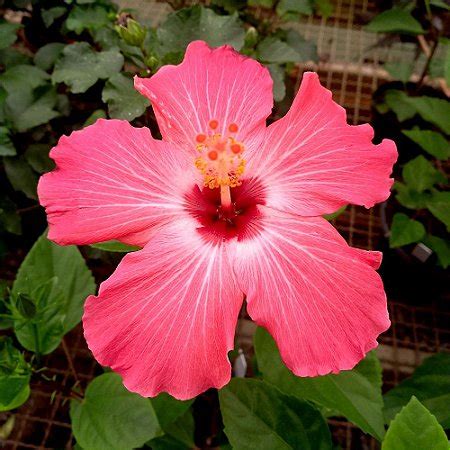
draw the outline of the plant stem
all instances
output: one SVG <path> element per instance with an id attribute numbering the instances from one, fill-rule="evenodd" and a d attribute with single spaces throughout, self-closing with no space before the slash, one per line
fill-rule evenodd
<path id="1" fill-rule="evenodd" d="M 436 51 L 439 41 L 438 37 L 437 36 L 433 43 L 433 45 L 429 53 L 425 66 L 423 70 L 420 78 L 417 84 L 417 89 L 418 89 L 422 86 L 425 76 L 426 76 L 430 66 L 433 57 Z"/>
<path id="2" fill-rule="evenodd" d="M 39 367 L 41 364 L 41 355 L 39 341 L 39 331 L 37 325 L 38 324 L 33 323 L 32 326 L 33 334 L 34 338 L 35 350 L 36 362 Z"/>
<path id="3" fill-rule="evenodd" d="M 220 190 L 221 204 L 224 209 L 230 209 L 232 204 L 231 200 L 231 196 L 230 187 L 226 185 L 220 185 Z"/>

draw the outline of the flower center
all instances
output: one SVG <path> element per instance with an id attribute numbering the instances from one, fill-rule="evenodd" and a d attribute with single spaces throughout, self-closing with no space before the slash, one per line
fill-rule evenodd
<path id="1" fill-rule="evenodd" d="M 204 177 L 204 186 L 211 189 L 220 188 L 224 192 L 241 184 L 240 177 L 244 172 L 245 164 L 245 160 L 241 157 L 244 150 L 244 145 L 235 138 L 239 128 L 237 124 L 233 123 L 229 124 L 224 134 L 218 133 L 219 124 L 217 120 L 210 120 L 208 132 L 196 135 L 196 148 L 200 154 L 195 161 L 195 165 Z"/>

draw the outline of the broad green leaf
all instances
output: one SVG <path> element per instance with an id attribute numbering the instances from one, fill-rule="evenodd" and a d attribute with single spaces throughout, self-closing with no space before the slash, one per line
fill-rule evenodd
<path id="1" fill-rule="evenodd" d="M 426 121 L 438 127 L 445 133 L 449 135 L 450 133 L 450 101 L 432 97 L 423 96 L 419 97 L 409 97 L 408 101 L 422 118 Z"/>
<path id="2" fill-rule="evenodd" d="M 450 87 L 450 40 L 447 40 L 445 46 L 444 69 L 443 67 L 444 76 L 446 84 Z M 450 11 L 450 6 L 448 8 Z"/>
<path id="3" fill-rule="evenodd" d="M 153 439 L 145 444 L 153 449 L 151 450 L 190 450 L 196 447 L 194 441 L 195 424 L 191 410 L 187 410 L 172 422 L 164 427 L 164 435 Z"/>
<path id="4" fill-rule="evenodd" d="M 43 70 L 47 70 L 51 69 L 62 52 L 64 48 L 64 44 L 55 42 L 54 43 L 50 43 L 40 48 L 37 52 L 34 57 L 34 62 L 37 66 Z"/>
<path id="5" fill-rule="evenodd" d="M 269 64 L 267 66 L 273 81 L 273 95 L 275 101 L 282 101 L 286 94 L 285 77 L 285 69 L 281 66 L 277 64 Z"/>
<path id="6" fill-rule="evenodd" d="M 24 131 L 47 122 L 60 114 L 55 109 L 58 99 L 56 89 L 48 83 L 49 75 L 44 71 L 35 66 L 25 65 L 19 65 L 8 69 L 5 73 L 0 76 L 0 83 L 6 91 L 7 95 L 5 109 L 6 115 L 18 131 Z"/>
<path id="7" fill-rule="evenodd" d="M 19 350 L 13 346 L 11 339 L 4 336 L 0 338 L 0 412 L 13 409 L 21 405 L 27 400 L 30 393 L 29 383 L 31 375 L 31 367 L 25 362 L 23 354 Z"/>
<path id="8" fill-rule="evenodd" d="M 400 182 L 395 182 L 394 187 L 397 193 L 396 195 L 396 199 L 401 205 L 413 210 L 422 209 L 426 208 L 428 199 L 433 195 L 429 192 L 418 192 L 410 187 Z"/>
<path id="9" fill-rule="evenodd" d="M 387 90 L 384 97 L 386 103 L 391 110 L 396 114 L 399 121 L 402 122 L 413 117 L 416 113 L 416 108 L 410 103 L 408 95 L 405 92 L 397 90 Z"/>
<path id="10" fill-rule="evenodd" d="M 85 127 L 94 124 L 97 120 L 101 118 L 106 119 L 107 116 L 104 110 L 99 109 L 92 112 L 92 113 L 86 120 L 83 126 Z"/>
<path id="11" fill-rule="evenodd" d="M 189 409 L 193 402 L 193 400 L 182 401 L 178 400 L 166 393 L 162 393 L 157 396 L 151 399 L 152 405 L 154 409 L 159 422 L 162 428 L 164 428 L 172 423 L 181 416 Z"/>
<path id="12" fill-rule="evenodd" d="M 368 31 L 382 33 L 395 33 L 416 35 L 425 33 L 425 32 L 420 23 L 407 11 L 397 8 L 393 8 L 383 12 L 375 17 L 365 28 Z"/>
<path id="13" fill-rule="evenodd" d="M 389 241 L 391 248 L 396 248 L 420 241 L 425 235 L 425 227 L 419 222 L 410 218 L 406 215 L 402 213 L 395 213 L 391 226 Z"/>
<path id="14" fill-rule="evenodd" d="M 209 9 L 197 5 L 190 8 L 180 10 L 169 15 L 165 22 L 158 28 L 157 32 L 158 38 L 161 44 L 161 52 L 164 56 L 169 53 L 184 52 L 189 42 L 196 40 L 203 40 L 213 47 L 225 44 L 233 46 L 236 50 L 240 50 L 244 46 L 245 31 L 242 23 L 238 17 L 237 13 L 230 15 L 222 16 Z"/>
<path id="15" fill-rule="evenodd" d="M 276 10 L 277 14 L 281 17 L 291 14 L 311 15 L 313 12 L 312 4 L 313 4 L 312 0 L 281 0 L 278 4 Z"/>
<path id="16" fill-rule="evenodd" d="M 432 214 L 438 219 L 445 224 L 448 231 L 450 231 L 450 192 L 435 192 L 432 196 L 427 202 L 427 207 Z"/>
<path id="17" fill-rule="evenodd" d="M 314 0 L 315 9 L 316 9 L 319 15 L 324 17 L 325 19 L 329 18 L 332 14 L 334 9 L 334 7 L 333 3 L 329 0 Z"/>
<path id="18" fill-rule="evenodd" d="M 31 144 L 27 149 L 24 154 L 25 158 L 30 165 L 35 171 L 39 173 L 43 173 L 48 172 L 54 169 L 55 165 L 54 161 L 49 157 L 50 148 L 48 144 Z"/>
<path id="19" fill-rule="evenodd" d="M 52 119 L 60 116 L 60 112 L 56 110 L 58 101 L 58 95 L 54 86 L 48 85 L 46 87 L 34 92 L 34 97 L 31 104 L 27 105 L 26 109 L 12 119 L 15 127 L 20 133 L 40 125 L 48 123 Z"/>
<path id="20" fill-rule="evenodd" d="M 46 27 L 48 28 L 53 24 L 55 20 L 63 16 L 67 10 L 66 7 L 62 6 L 57 6 L 49 9 L 42 9 L 41 14 L 42 15 L 42 19 Z"/>
<path id="21" fill-rule="evenodd" d="M 422 192 L 427 189 L 429 189 L 438 183 L 444 183 L 448 180 L 445 175 L 434 167 L 433 164 L 421 155 L 405 164 L 402 171 L 403 178 L 408 187 L 418 192 Z"/>
<path id="22" fill-rule="evenodd" d="M 23 157 L 5 157 L 3 160 L 5 171 L 9 181 L 14 189 L 14 190 L 23 192 L 29 199 L 37 200 L 37 190 L 38 175 L 32 170 L 30 166 Z"/>
<path id="23" fill-rule="evenodd" d="M 446 160 L 450 158 L 450 144 L 442 134 L 434 131 L 428 130 L 422 130 L 415 128 L 411 130 L 403 130 L 402 133 L 417 144 L 424 150 L 431 155 L 440 160 Z"/>
<path id="24" fill-rule="evenodd" d="M 14 23 L 4 22 L 0 24 L 0 49 L 6 48 L 13 44 L 16 41 L 17 37 L 16 31 L 22 27 L 22 25 Z"/>
<path id="25" fill-rule="evenodd" d="M 95 31 L 108 25 L 111 21 L 109 18 L 109 13 L 105 8 L 100 5 L 88 5 L 84 6 L 75 6 L 71 11 L 65 23 L 68 30 L 73 31 L 78 34 L 81 34 L 84 30 Z"/>
<path id="26" fill-rule="evenodd" d="M 389 74 L 392 78 L 400 80 L 404 83 L 408 82 L 413 72 L 414 68 L 414 64 L 410 63 L 406 63 L 399 61 L 389 62 L 384 64 L 384 68 Z"/>
<path id="27" fill-rule="evenodd" d="M 401 409 L 404 406 L 409 402 L 412 396 L 417 397 L 420 401 L 437 419 L 444 428 L 450 428 L 450 354 L 444 353 L 438 353 L 426 359 L 415 371 L 411 377 L 406 379 L 385 394 L 384 399 L 384 413 L 386 422 L 389 423 Z"/>
<path id="28" fill-rule="evenodd" d="M 248 0 L 248 5 L 250 6 L 254 6 L 258 7 L 259 6 L 265 8 L 272 8 L 274 4 L 275 0 Z"/>
<path id="29" fill-rule="evenodd" d="M 61 58 L 56 62 L 54 71 L 52 75 L 52 79 L 54 83 L 63 82 L 68 85 L 73 93 L 82 93 L 92 86 L 100 79 L 106 79 L 119 72 L 124 62 L 124 58 L 117 49 L 112 49 L 100 52 L 95 52 L 89 44 L 85 42 L 78 42 L 65 47 Z"/>
<path id="30" fill-rule="evenodd" d="M 326 423 L 320 412 L 307 402 L 281 393 L 278 389 L 260 380 L 240 378 L 235 378 L 225 387 L 219 391 L 219 395 L 221 410 L 225 427 L 224 431 L 234 450 L 255 448 L 263 450 L 312 449 L 331 450 L 332 446 L 330 433 Z"/>
<path id="31" fill-rule="evenodd" d="M 95 284 L 92 275 L 78 249 L 74 246 L 59 246 L 48 240 L 44 234 L 36 242 L 21 265 L 12 289 L 13 296 L 25 294 L 35 301 L 37 308 L 37 318 L 31 323 L 23 320 L 17 324 L 15 331 L 19 341 L 25 348 L 36 351 L 35 340 L 35 325 L 37 325 L 39 347 L 39 351 L 45 354 L 50 352 L 58 346 L 64 334 L 71 330 L 81 320 L 83 304 L 87 296 L 95 292 Z"/>
<path id="32" fill-rule="evenodd" d="M 295 62 L 313 60 L 313 61 L 317 60 L 317 50 L 314 43 L 306 40 L 293 30 L 289 30 L 286 35 L 286 40 L 284 41 L 279 38 L 273 37 L 267 37 L 257 46 L 258 59 L 270 63 L 276 63 L 281 64 L 291 62 Z"/>
<path id="33" fill-rule="evenodd" d="M 108 104 L 108 110 L 110 118 L 124 119 L 130 121 L 142 115 L 150 104 L 148 99 L 141 95 L 134 89 L 132 79 L 121 73 L 116 73 L 106 83 L 102 93 L 102 101 Z"/>
<path id="34" fill-rule="evenodd" d="M 0 156 L 12 156 L 16 154 L 16 150 L 10 138 L 10 131 L 7 127 L 1 126 L 0 127 Z"/>
<path id="35" fill-rule="evenodd" d="M 0 230 L 3 229 L 10 233 L 21 235 L 21 220 L 20 216 L 17 211 L 16 205 L 9 198 L 4 195 L 0 195 Z"/>
<path id="36" fill-rule="evenodd" d="M 381 369 L 380 364 L 374 353 L 370 353 L 351 371 L 343 371 L 336 375 L 328 375 L 311 378 L 307 377 L 297 377 L 283 364 L 275 342 L 268 332 L 259 327 L 255 336 L 255 348 L 258 366 L 263 375 L 263 379 L 273 384 L 283 392 L 301 399 L 311 401 L 323 407 L 335 410 L 360 427 L 364 432 L 368 433 L 381 440 L 384 434 L 384 424 L 382 412 L 383 403 L 381 393 Z"/>
<path id="37" fill-rule="evenodd" d="M 439 263 L 445 270 L 450 264 L 450 240 L 440 238 L 436 236 L 431 235 L 427 235 L 424 241 L 425 244 L 435 252 L 438 258 Z"/>
<path id="38" fill-rule="evenodd" d="M 71 400 L 70 407 L 70 414 L 74 436 L 81 447 L 91 450 L 120 450 L 136 448 L 143 446 L 145 442 L 161 434 L 161 429 L 150 400 L 129 391 L 123 386 L 120 376 L 114 373 L 106 373 L 94 379 L 87 388 L 83 401 Z"/>
<path id="39" fill-rule="evenodd" d="M 10 47 L 0 50 L 0 64 L 7 70 L 15 66 L 20 65 L 27 65 L 31 63 L 31 59 L 29 55 L 22 52 L 13 47 Z"/>
<path id="40" fill-rule="evenodd" d="M 295 49 L 298 54 L 301 61 L 318 61 L 317 45 L 313 41 L 304 39 L 301 35 L 294 30 L 287 30 L 286 35 L 286 42 L 291 48 Z"/>
<path id="41" fill-rule="evenodd" d="M 443 429 L 439 424 L 434 416 L 413 396 L 408 404 L 404 407 L 391 423 L 384 440 L 382 444 L 382 450 L 449 450 L 449 442 Z"/>
<path id="42" fill-rule="evenodd" d="M 279 63 L 296 62 L 300 61 L 300 57 L 296 50 L 292 48 L 285 42 L 278 38 L 269 36 L 262 40 L 257 47 L 258 57 L 259 60 L 270 63 Z"/>
<path id="43" fill-rule="evenodd" d="M 125 244 L 119 241 L 112 240 L 110 241 L 103 242 L 101 243 L 91 244 L 91 247 L 101 250 L 105 251 L 114 252 L 129 252 L 133 251 L 140 250 L 140 247 L 131 245 Z"/>

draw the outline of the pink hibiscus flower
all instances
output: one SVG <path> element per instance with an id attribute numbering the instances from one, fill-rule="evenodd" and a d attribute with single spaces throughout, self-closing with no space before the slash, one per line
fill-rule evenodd
<path id="1" fill-rule="evenodd" d="M 230 379 L 230 364 L 226 353 L 232 349 L 236 323 L 245 296 L 250 316 L 274 336 L 286 365 L 298 376 L 317 376 L 353 368 L 377 344 L 376 338 L 390 326 L 382 282 L 375 270 L 380 266 L 381 254 L 352 248 L 322 216 L 350 203 L 370 207 L 388 197 L 392 181 L 389 177 L 397 154 L 393 141 L 372 145 L 373 131 L 369 125 L 348 126 L 344 109 L 332 101 L 331 93 L 320 85 L 317 73 L 305 73 L 298 93 L 288 114 L 266 128 L 266 119 L 272 110 L 272 81 L 267 68 L 227 46 L 214 49 L 199 41 L 189 44 L 184 61 L 179 66 L 165 66 L 150 78 L 135 78 L 136 89 L 151 100 L 163 139 L 155 140 L 147 128 L 133 128 L 126 120 L 103 120 L 61 139 L 51 153 L 58 167 L 41 178 L 38 191 L 50 225 L 49 238 L 60 244 L 88 244 L 115 239 L 144 248 L 125 256 L 112 276 L 100 286 L 99 295 L 87 298 L 83 320 L 86 340 L 97 361 L 122 375 L 126 388 L 147 397 L 166 391 L 181 400 L 193 397 L 211 387 L 222 388 Z"/>

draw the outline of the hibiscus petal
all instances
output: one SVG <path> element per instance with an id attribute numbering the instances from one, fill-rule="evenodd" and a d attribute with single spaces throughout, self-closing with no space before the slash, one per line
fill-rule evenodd
<path id="1" fill-rule="evenodd" d="M 113 120 L 98 120 L 95 124 L 68 136 L 63 136 L 50 154 L 58 166 L 55 170 L 41 177 L 38 188 L 40 203 L 45 206 L 50 227 L 49 238 L 60 244 L 86 244 L 116 239 L 130 244 L 143 245 L 148 241 L 152 227 L 172 219 L 183 209 L 183 194 L 194 181 L 195 171 L 192 160 L 170 148 L 169 144 L 153 139 L 149 130 L 145 128 L 134 128 L 127 121 Z"/>
<path id="2" fill-rule="evenodd" d="M 208 125 L 211 120 L 217 120 L 218 124 L 217 132 L 224 134 L 230 124 L 239 125 L 236 138 L 248 147 L 254 146 L 261 141 L 265 128 L 265 120 L 269 115 L 273 106 L 272 81 L 268 70 L 256 61 L 241 55 L 228 45 L 212 49 L 204 41 L 195 41 L 188 46 L 183 62 L 177 66 L 163 66 L 152 78 L 143 78 L 135 77 L 135 88 L 151 100 L 163 138 L 187 149 L 192 153 L 195 149 L 197 134 L 208 133 Z"/>
<path id="3" fill-rule="evenodd" d="M 303 75 L 302 84 L 289 112 L 282 118 L 268 127 L 263 149 L 254 149 L 247 157 L 247 173 L 264 179 L 264 183 L 269 187 L 267 205 L 282 210 L 306 216 L 320 215 L 333 212 L 346 204 L 355 204 L 369 207 L 388 198 L 393 181 L 389 176 L 397 157 L 397 152 L 394 142 L 386 139 L 379 145 L 372 144 L 373 130 L 370 125 L 351 126 L 347 124 L 345 110 L 332 100 L 331 92 L 322 86 L 316 73 L 308 72 Z"/>
<path id="4" fill-rule="evenodd" d="M 263 215 L 258 224 L 254 224 L 253 238 L 234 245 L 234 268 L 239 285 L 247 295 L 248 311 L 251 317 L 270 332 L 277 342 L 284 362 L 298 376 L 315 376 L 352 368 L 363 358 L 366 353 L 377 345 L 376 337 L 389 327 L 386 299 L 381 279 L 375 271 L 381 261 L 381 253 L 369 252 L 349 247 L 345 241 L 327 221 L 319 217 L 306 218 L 278 212 L 261 206 Z"/>
<path id="5" fill-rule="evenodd" d="M 203 239 L 196 229 L 197 223 L 192 219 L 181 219 L 167 226 L 153 237 L 143 250 L 126 255 L 113 275 L 101 285 L 98 297 L 91 296 L 86 301 L 83 321 L 86 340 L 96 359 L 103 365 L 108 366 L 122 375 L 126 388 L 145 396 L 154 396 L 164 390 L 179 399 L 191 398 L 211 387 L 220 388 L 229 381 L 231 372 L 227 352 L 233 348 L 233 338 L 238 315 L 244 296 L 237 286 L 231 269 L 226 259 L 222 242 L 209 242 Z"/>

